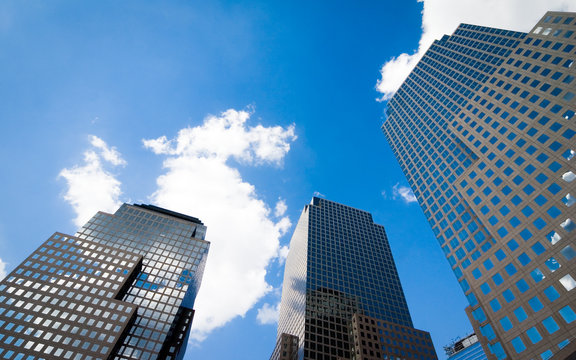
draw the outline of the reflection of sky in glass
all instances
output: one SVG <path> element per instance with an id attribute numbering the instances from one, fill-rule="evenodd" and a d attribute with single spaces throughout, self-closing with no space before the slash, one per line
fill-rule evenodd
<path id="1" fill-rule="evenodd" d="M 181 345 L 186 337 L 191 323 L 192 309 L 201 278 L 208 250 L 208 243 L 203 241 L 205 226 L 144 209 L 136 206 L 124 205 L 113 215 L 98 213 L 78 232 L 78 236 L 122 248 L 130 249 L 144 256 L 142 268 L 135 281 L 134 286 L 130 287 L 123 300 L 139 306 L 136 321 L 119 352 L 119 358 L 135 358 L 142 359 L 153 358 L 167 351 L 167 344 L 176 338 L 185 324 L 184 333 L 180 340 Z M 175 329 L 172 340 L 166 338 L 171 330 Z M 185 318 L 190 318 L 183 324 L 177 324 Z"/>

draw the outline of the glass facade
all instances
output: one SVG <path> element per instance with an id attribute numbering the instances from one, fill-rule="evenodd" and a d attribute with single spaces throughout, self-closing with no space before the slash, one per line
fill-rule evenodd
<path id="1" fill-rule="evenodd" d="M 565 347 L 574 345 L 576 298 L 571 291 L 576 277 L 574 237 L 576 233 L 575 178 L 575 82 L 576 13 L 548 12 L 529 34 L 463 24 L 450 36 L 445 36 L 432 45 L 387 106 L 387 117 L 382 129 L 410 184 L 470 304 L 467 310 L 475 330 L 488 353 L 498 359 L 534 358 L 547 359 Z M 570 315 L 562 316 L 562 309 Z"/>
<path id="2" fill-rule="evenodd" d="M 290 243 L 290 250 L 286 263 L 278 330 L 279 339 L 284 333 L 297 336 L 300 341 L 298 359 L 313 359 L 366 358 L 356 352 L 352 323 L 355 314 L 413 329 L 412 322 L 384 229 L 381 225 L 375 224 L 370 213 L 315 197 L 310 204 L 305 206 Z M 380 345 L 377 350 L 381 359 L 388 351 Z M 436 359 L 433 349 L 424 359 Z M 427 332 L 427 341 L 432 345 Z"/>
<path id="3" fill-rule="evenodd" d="M 448 356 L 448 360 L 487 360 L 487 358 L 478 339 L 478 337 L 474 334 L 456 342 L 449 346 L 444 347 Z"/>
<path id="4" fill-rule="evenodd" d="M 0 359 L 178 359 L 183 357 L 193 315 L 193 305 L 200 283 L 209 245 L 204 239 L 206 228 L 198 219 L 148 205 L 123 205 L 114 215 L 99 212 L 74 236 L 56 233 L 0 283 Z"/>

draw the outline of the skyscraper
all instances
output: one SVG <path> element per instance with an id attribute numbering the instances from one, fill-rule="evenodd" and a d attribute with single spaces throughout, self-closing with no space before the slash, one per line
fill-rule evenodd
<path id="1" fill-rule="evenodd" d="M 427 359 L 437 359 L 429 333 L 414 329 L 384 229 L 381 225 L 375 224 L 370 213 L 320 198 L 314 197 L 311 204 L 305 206 L 290 242 L 290 251 L 286 262 L 278 328 L 278 343 L 272 359 L 390 359 L 394 358 Z M 289 350 L 291 344 L 298 342 L 298 352 L 291 357 L 288 350 L 284 354 L 279 347 Z"/>
<path id="2" fill-rule="evenodd" d="M 474 333 L 462 339 L 454 342 L 450 345 L 445 347 L 446 353 L 448 356 L 448 360 L 486 360 L 487 358 L 482 348 L 477 336 Z"/>
<path id="3" fill-rule="evenodd" d="M 209 245 L 204 239 L 206 228 L 198 219 L 150 205 L 123 205 L 113 215 L 99 212 L 73 236 L 55 233 L 0 283 L 0 359 L 179 359 L 183 357 L 194 312 L 193 305 L 201 280 Z"/>
<path id="4" fill-rule="evenodd" d="M 382 129 L 410 184 L 470 304 L 467 312 L 488 356 L 500 359 L 564 359 L 564 354 L 576 352 L 576 293 L 575 240 L 576 201 L 575 160 L 576 58 L 576 13 L 549 12 L 527 33 L 462 24 L 451 35 L 435 41 L 388 104 Z"/>

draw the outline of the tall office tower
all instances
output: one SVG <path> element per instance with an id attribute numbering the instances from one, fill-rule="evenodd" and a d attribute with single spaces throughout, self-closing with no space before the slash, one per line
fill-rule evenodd
<path id="1" fill-rule="evenodd" d="M 123 204 L 114 215 L 99 212 L 74 236 L 55 233 L 0 283 L 0 359 L 181 359 L 184 354 L 194 311 L 193 304 L 200 284 L 209 245 L 204 239 L 206 228 L 198 219 L 153 206 Z"/>
<path id="2" fill-rule="evenodd" d="M 447 360 L 488 360 L 482 348 L 477 336 L 474 333 L 462 339 L 454 342 L 448 346 L 445 347 L 446 355 L 448 356 Z"/>
<path id="3" fill-rule="evenodd" d="M 291 240 L 289 254 L 286 262 L 278 328 L 278 343 L 271 359 L 320 359 L 324 360 L 339 359 L 437 359 L 429 333 L 414 329 L 384 229 L 381 225 L 375 224 L 370 213 L 323 199 L 314 197 L 311 204 L 305 206 Z M 298 345 L 297 356 L 281 358 L 283 352 L 278 347 L 289 339 Z"/>
<path id="4" fill-rule="evenodd" d="M 435 41 L 388 104 L 382 129 L 410 184 L 470 304 L 467 311 L 489 357 L 500 359 L 564 359 L 564 355 L 576 351 L 576 288 L 575 244 L 576 226 L 575 185 L 576 83 L 575 79 L 576 13 L 549 12 L 527 33 L 461 24 L 452 35 Z"/>

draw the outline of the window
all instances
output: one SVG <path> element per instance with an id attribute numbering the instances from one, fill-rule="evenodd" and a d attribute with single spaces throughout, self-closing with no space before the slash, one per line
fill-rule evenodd
<path id="1" fill-rule="evenodd" d="M 523 279 L 520 279 L 516 284 L 516 286 L 520 292 L 521 293 L 522 293 L 526 292 L 529 288 L 529 286 L 527 282 Z"/>
<path id="2" fill-rule="evenodd" d="M 570 291 L 576 287 L 576 282 L 569 273 L 559 280 L 560 282 L 564 287 L 567 291 Z"/>
<path id="3" fill-rule="evenodd" d="M 512 345 L 517 353 L 519 353 L 523 352 L 526 348 L 526 347 L 520 337 L 515 337 L 511 342 Z"/>
<path id="4" fill-rule="evenodd" d="M 544 279 L 545 277 L 541 270 L 540 270 L 537 268 L 530 273 L 530 274 L 534 281 L 537 283 Z"/>
<path id="5" fill-rule="evenodd" d="M 501 308 L 501 306 L 497 298 L 496 298 L 489 302 L 493 312 L 498 312 Z"/>
<path id="6" fill-rule="evenodd" d="M 544 289 L 544 293 L 548 299 L 552 302 L 556 300 L 560 297 L 560 295 L 554 287 L 555 286 L 549 286 L 548 288 Z"/>
<path id="7" fill-rule="evenodd" d="M 559 327 L 555 320 L 551 317 L 548 317 L 542 321 L 542 323 L 546 329 L 550 334 L 552 334 L 559 330 Z"/>
<path id="8" fill-rule="evenodd" d="M 523 308 L 522 305 L 515 310 L 514 309 L 514 313 L 518 321 L 518 322 L 522 322 L 528 318 L 527 314 Z"/>
<path id="9" fill-rule="evenodd" d="M 508 317 L 505 316 L 505 317 L 500 320 L 501 327 L 502 327 L 504 331 L 506 331 L 510 330 L 513 326 L 511 322 Z"/>
<path id="10" fill-rule="evenodd" d="M 518 261 L 524 266 L 525 266 L 532 261 L 531 260 L 530 258 L 526 253 L 522 253 L 519 257 L 518 255 Z"/>
<path id="11" fill-rule="evenodd" d="M 496 286 L 498 286 L 503 283 L 503 277 L 499 274 L 501 273 L 496 273 L 493 277 L 492 275 L 492 280 L 493 280 Z"/>
<path id="12" fill-rule="evenodd" d="M 515 298 L 515 297 L 513 293 L 510 289 L 508 289 L 504 291 L 503 294 L 502 294 L 507 303 L 508 303 L 512 302 Z"/>
<path id="13" fill-rule="evenodd" d="M 532 250 L 537 256 L 545 252 L 545 248 L 544 247 L 540 242 L 536 242 L 531 248 Z"/>
<path id="14" fill-rule="evenodd" d="M 569 324 L 570 323 L 576 320 L 576 315 L 572 309 L 571 310 L 570 306 L 565 306 L 565 307 L 559 310 L 560 315 L 561 315 L 565 322 Z"/>
<path id="15" fill-rule="evenodd" d="M 505 267 L 505 270 L 508 274 L 510 276 L 514 275 L 517 271 L 516 267 L 511 263 Z"/>
<path id="16" fill-rule="evenodd" d="M 534 344 L 535 344 L 542 340 L 542 337 L 538 331 L 535 327 L 531 327 L 533 328 L 528 329 L 526 333 L 533 345 Z"/>
<path id="17" fill-rule="evenodd" d="M 536 295 L 535 297 L 531 298 L 528 302 L 534 312 L 536 312 L 540 311 L 543 307 L 543 305 Z"/>
<path id="18" fill-rule="evenodd" d="M 548 258 L 545 262 L 546 265 L 551 272 L 553 272 L 560 268 L 561 266 L 554 257 Z"/>

